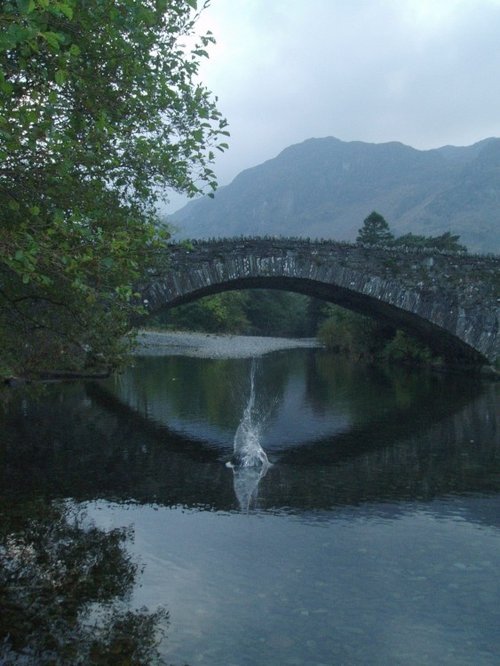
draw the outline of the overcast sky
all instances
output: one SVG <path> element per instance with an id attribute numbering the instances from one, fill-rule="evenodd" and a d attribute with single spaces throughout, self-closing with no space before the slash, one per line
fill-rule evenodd
<path id="1" fill-rule="evenodd" d="M 201 70 L 201 80 L 219 99 L 219 107 L 230 123 L 230 151 L 218 158 L 215 169 L 221 185 L 227 184 L 241 171 L 273 157 L 286 147 L 312 137 L 334 136 L 345 141 L 358 140 L 369 142 L 399 141 L 416 148 L 424 149 L 447 145 L 468 145 L 489 136 L 500 136 L 500 0 L 213 0 L 198 22 L 198 32 L 212 30 L 217 41 Z M 171 211 L 181 203 L 172 197 Z"/>

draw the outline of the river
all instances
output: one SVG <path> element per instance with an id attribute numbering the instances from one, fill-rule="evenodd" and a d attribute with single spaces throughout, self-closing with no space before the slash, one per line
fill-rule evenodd
<path id="1" fill-rule="evenodd" d="M 118 610 L 165 608 L 168 614 L 153 618 L 164 634 L 156 660 L 178 665 L 242 666 L 436 664 L 494 666 L 500 652 L 500 453 L 498 385 L 466 376 L 364 366 L 311 347 L 269 350 L 255 343 L 243 354 L 235 337 L 205 355 L 202 344 L 150 349 L 122 374 L 98 383 L 50 384 L 11 392 L 1 415 L 0 507 L 4 524 L 0 555 L 23 584 L 34 586 L 35 532 L 44 552 L 58 552 L 37 579 L 44 590 L 54 590 L 71 569 L 58 543 L 83 543 L 85 548 L 122 530 L 120 553 L 112 543 L 106 551 L 114 565 L 90 591 L 81 581 L 60 589 L 57 604 L 66 608 L 65 624 L 99 623 L 100 608 L 113 603 Z M 229 467 L 237 432 L 246 413 L 250 429 L 270 461 L 263 469 Z M 16 626 L 2 651 L 5 664 L 24 653 L 28 663 L 50 663 L 48 647 L 39 636 L 30 643 Z M 61 643 L 75 640 L 75 654 L 93 654 L 88 634 L 78 640 L 61 630 Z M 29 597 L 24 607 L 12 614 L 18 624 L 34 602 Z M 56 512 L 60 532 L 47 527 L 50 510 Z M 94 572 L 97 555 L 93 550 L 85 564 Z"/>

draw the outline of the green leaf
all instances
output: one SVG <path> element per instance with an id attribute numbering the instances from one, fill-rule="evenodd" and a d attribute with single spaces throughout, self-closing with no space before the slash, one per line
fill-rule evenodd
<path id="1" fill-rule="evenodd" d="M 35 1 L 33 0 L 16 0 L 17 5 L 20 12 L 24 14 L 28 14 L 32 13 L 35 9 L 36 8 Z"/>
<path id="2" fill-rule="evenodd" d="M 15 47 L 30 37 L 31 33 L 30 29 L 16 23 L 12 23 L 0 36 L 0 49 L 7 50 Z"/>
<path id="3" fill-rule="evenodd" d="M 62 34 L 51 31 L 48 31 L 40 33 L 47 43 L 51 48 L 57 51 L 60 49 L 60 43 L 64 41 L 64 37 Z"/>
<path id="4" fill-rule="evenodd" d="M 71 20 L 73 17 L 73 13 L 74 15 L 73 9 L 69 3 L 65 2 L 61 2 L 58 7 L 58 8 L 67 18 Z"/>
<path id="5" fill-rule="evenodd" d="M 62 85 L 66 82 L 68 75 L 67 71 L 60 69 L 58 69 L 55 73 L 55 80 L 58 85 Z"/>
<path id="6" fill-rule="evenodd" d="M 3 73 L 1 73 L 0 76 L 0 90 L 8 95 L 10 95 L 13 91 L 13 87 L 11 83 L 5 80 Z"/>

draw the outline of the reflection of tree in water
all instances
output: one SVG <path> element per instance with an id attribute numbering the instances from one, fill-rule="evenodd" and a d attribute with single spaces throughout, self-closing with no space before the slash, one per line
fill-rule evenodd
<path id="1" fill-rule="evenodd" d="M 221 359 L 203 359 L 172 356 L 159 359 L 156 357 L 139 359 L 136 369 L 126 369 L 124 373 L 110 380 L 109 385 L 110 390 L 129 398 L 137 409 L 143 413 L 161 413 L 166 402 L 174 415 L 181 416 L 185 414 L 187 404 L 193 409 L 203 413 L 207 423 L 234 430 L 237 425 L 238 404 L 243 400 L 243 395 L 239 395 L 239 387 L 246 384 L 247 373 L 244 364 L 235 364 L 233 360 Z"/>
<path id="2" fill-rule="evenodd" d="M 140 412 L 161 421 L 161 416 L 168 404 L 169 417 L 188 418 L 201 413 L 206 424 L 214 425 L 231 433 L 236 429 L 248 395 L 248 380 L 252 359 L 205 359 L 173 356 L 158 358 L 141 358 L 136 367 L 127 370 L 104 385 L 108 390 Z M 271 414 L 284 394 L 287 382 L 303 375 L 303 359 L 292 350 L 284 354 L 277 353 L 267 356 L 259 368 L 259 410 Z"/>
<path id="3" fill-rule="evenodd" d="M 138 568 L 125 549 L 125 543 L 131 534 L 125 529 L 102 530 L 89 523 L 82 512 L 64 503 L 45 504 L 40 501 L 18 506 L 16 511 L 0 509 L 0 659 L 1 664 L 99 664 L 134 665 L 162 663 L 157 652 L 159 622 L 165 623 L 168 615 L 164 609 L 151 613 L 144 609 L 132 611 L 126 608 L 125 601 L 133 586 Z"/>
<path id="4" fill-rule="evenodd" d="M 346 358 L 327 351 L 320 351 L 309 356 L 306 379 L 308 401 L 318 414 L 323 414 L 334 404 L 341 405 L 348 413 L 353 422 L 357 424 L 369 423 L 383 414 L 396 414 L 406 410 L 423 411 L 441 409 L 443 415 L 448 414 L 450 405 L 456 411 L 456 405 L 478 396 L 481 391 L 481 383 L 465 374 L 454 375 L 410 367 L 396 367 L 355 363 Z"/>

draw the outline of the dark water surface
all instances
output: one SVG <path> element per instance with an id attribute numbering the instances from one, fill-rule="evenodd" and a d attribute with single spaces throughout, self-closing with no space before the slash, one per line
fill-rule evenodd
<path id="1" fill-rule="evenodd" d="M 129 608 L 166 606 L 171 618 L 160 650 L 167 663 L 218 666 L 305 664 L 498 665 L 500 650 L 500 439 L 499 386 L 458 375 L 439 375 L 411 370 L 389 371 L 352 364 L 317 349 L 271 353 L 256 362 L 256 420 L 271 466 L 261 479 L 257 473 L 240 474 L 225 466 L 249 395 L 251 359 L 143 358 L 122 375 L 101 384 L 50 385 L 34 394 L 22 391 L 13 394 L 1 417 L 0 458 L 2 516 L 16 527 L 12 514 L 35 501 L 86 509 L 86 520 L 102 530 L 131 525 L 135 537 L 127 539 L 126 550 L 140 566 L 133 586 L 121 601 Z"/>

